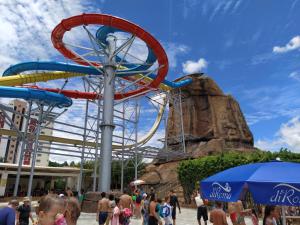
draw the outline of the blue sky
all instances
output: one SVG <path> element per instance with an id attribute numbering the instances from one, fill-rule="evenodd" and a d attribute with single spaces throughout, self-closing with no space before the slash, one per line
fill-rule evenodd
<path id="1" fill-rule="evenodd" d="M 12 1 L 8 4 L 0 3 L 1 11 L 6 10 L 6 14 L 0 16 L 1 25 L 0 32 L 6 32 L 6 37 L 0 37 L 0 60 L 1 71 L 10 64 L 28 60 L 52 60 L 61 59 L 58 53 L 52 49 L 50 38 L 51 30 L 61 19 L 84 12 L 93 12 L 110 14 L 127 19 L 139 25 L 149 32 L 162 43 L 169 56 L 170 69 L 168 75 L 169 81 L 182 76 L 189 72 L 202 71 L 215 80 L 225 93 L 233 95 L 242 108 L 255 139 L 256 146 L 266 149 L 278 149 L 282 146 L 286 146 L 295 151 L 300 151 L 300 93 L 300 33 L 299 29 L 300 15 L 300 0 L 287 0 L 283 1 L 275 0 L 205 0 L 201 1 L 193 0 L 174 1 L 168 0 L 139 0 L 63 1 L 31 1 Z M 31 50 L 26 45 L 29 41 L 33 43 Z M 37 23 L 44 25 L 38 26 Z"/>

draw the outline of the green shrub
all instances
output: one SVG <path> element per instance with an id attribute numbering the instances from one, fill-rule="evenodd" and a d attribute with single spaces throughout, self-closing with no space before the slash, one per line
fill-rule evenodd
<path id="1" fill-rule="evenodd" d="M 249 153 L 243 153 L 235 151 L 231 151 L 224 153 L 216 155 L 203 157 L 198 159 L 188 160 L 183 161 L 179 164 L 178 169 L 178 177 L 184 191 L 184 196 L 186 204 L 190 204 L 191 198 L 190 198 L 194 190 L 199 188 L 199 181 L 200 181 L 214 174 L 227 169 L 233 167 L 246 164 L 258 162 L 265 162 L 269 161 L 274 160 L 279 157 L 283 161 L 287 161 L 300 162 L 300 154 L 296 153 L 293 153 L 287 149 L 282 149 L 278 152 L 273 152 L 259 151 L 259 150 Z"/>

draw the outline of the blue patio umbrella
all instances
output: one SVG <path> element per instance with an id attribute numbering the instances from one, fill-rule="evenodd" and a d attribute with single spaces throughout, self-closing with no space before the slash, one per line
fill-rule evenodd
<path id="1" fill-rule="evenodd" d="M 272 162 L 260 163 L 256 163 L 239 166 L 222 171 L 201 181 L 200 185 L 202 194 L 205 199 L 229 202 L 234 202 L 242 198 L 246 189 L 251 193 L 253 198 L 256 203 L 271 205 L 296 206 L 300 206 L 300 163 L 296 163 L 277 161 Z"/>

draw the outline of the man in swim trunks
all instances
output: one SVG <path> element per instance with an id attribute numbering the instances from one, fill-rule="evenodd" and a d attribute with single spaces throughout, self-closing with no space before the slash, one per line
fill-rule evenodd
<path id="1" fill-rule="evenodd" d="M 103 192 L 101 194 L 101 200 L 99 200 L 98 204 L 97 215 L 96 219 L 99 223 L 99 225 L 104 225 L 108 217 L 108 213 L 110 209 L 109 200 L 110 199 L 106 198 L 106 194 L 107 193 Z"/>
<path id="2" fill-rule="evenodd" d="M 179 211 L 180 214 L 181 212 L 181 211 L 178 199 L 174 191 L 175 190 L 170 190 L 170 204 L 172 207 L 172 213 L 173 225 L 176 225 L 176 207 L 178 207 Z"/>
<path id="3" fill-rule="evenodd" d="M 125 190 L 123 195 L 121 195 L 120 200 L 120 207 L 121 211 L 125 209 L 130 209 L 132 213 L 134 208 L 134 203 L 131 196 L 130 196 L 126 190 Z M 125 225 L 130 223 L 130 218 L 126 217 L 123 222 L 122 225 L 125 224 Z"/>
<path id="4" fill-rule="evenodd" d="M 198 190 L 197 192 L 197 196 L 196 194 L 195 200 L 197 207 L 197 220 L 199 225 L 201 225 L 201 218 L 203 218 L 204 224 L 207 225 L 208 215 L 207 206 L 206 208 L 205 202 L 202 198 Z"/>
<path id="5" fill-rule="evenodd" d="M 150 200 L 149 213 L 149 217 L 148 224 L 151 225 L 162 225 L 162 223 L 158 215 L 158 209 L 157 204 L 158 204 L 156 200 L 155 195 L 153 192 L 150 196 Z"/>

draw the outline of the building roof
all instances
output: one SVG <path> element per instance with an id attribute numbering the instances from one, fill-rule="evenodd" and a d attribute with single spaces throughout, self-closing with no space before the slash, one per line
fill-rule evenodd
<path id="1" fill-rule="evenodd" d="M 80 169 L 79 168 L 69 167 L 49 167 L 39 166 L 35 166 L 35 172 L 54 173 L 67 173 L 78 174 L 80 173 Z M 0 171 L 4 171 L 6 170 L 13 171 L 17 171 L 18 167 L 18 165 L 17 164 L 5 163 L 0 163 Z M 31 166 L 27 165 L 22 165 L 22 172 L 26 172 L 30 171 Z M 87 171 L 89 170 L 85 170 L 83 171 Z"/>

